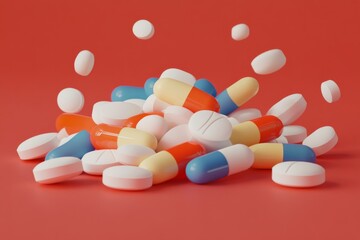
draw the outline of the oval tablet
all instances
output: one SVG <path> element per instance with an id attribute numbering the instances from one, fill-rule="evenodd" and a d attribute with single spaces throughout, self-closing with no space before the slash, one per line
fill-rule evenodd
<path id="1" fill-rule="evenodd" d="M 92 120 L 97 124 L 101 124 L 103 121 L 101 117 L 101 115 L 102 107 L 106 104 L 110 102 L 108 101 L 98 101 L 100 102 L 96 102 L 93 106 L 92 111 Z"/>
<path id="2" fill-rule="evenodd" d="M 48 184 L 60 182 L 64 181 L 79 175 L 82 173 L 82 164 L 79 158 L 73 157 L 60 157 L 54 159 L 51 161 L 46 161 L 42 162 L 35 166 L 33 170 L 33 174 L 36 182 L 44 184 Z"/>
<path id="3" fill-rule="evenodd" d="M 262 115 L 260 111 L 261 110 L 255 109 L 257 108 L 253 108 L 241 109 L 240 108 L 229 114 L 229 117 L 232 117 L 236 119 L 239 123 L 251 120 L 258 118 L 260 118 Z"/>
<path id="4" fill-rule="evenodd" d="M 181 125 L 176 126 L 167 132 L 166 132 L 160 140 L 158 144 L 157 151 L 165 150 L 180 144 L 186 142 L 190 141 L 192 138 L 187 124 L 183 124 Z"/>
<path id="5" fill-rule="evenodd" d="M 118 156 L 118 160 L 121 164 L 128 165 L 138 166 L 144 159 L 156 153 L 154 150 L 148 147 L 141 145 L 129 144 L 125 144 L 127 145 L 121 145 L 116 151 L 116 155 Z"/>
<path id="6" fill-rule="evenodd" d="M 279 70 L 284 66 L 286 62 L 286 58 L 283 52 L 279 49 L 272 49 L 261 54 L 256 57 L 255 57 L 251 63 L 251 65 L 254 71 L 258 74 L 264 75 L 273 73 Z"/>
<path id="7" fill-rule="evenodd" d="M 78 90 L 74 88 L 66 88 L 62 90 L 58 94 L 57 98 L 57 102 L 58 106 L 63 112 L 68 113 L 77 113 L 81 111 L 84 105 L 84 97 L 82 93 Z"/>
<path id="8" fill-rule="evenodd" d="M 172 106 L 169 106 L 163 110 L 164 115 L 164 119 L 165 119 L 170 129 L 175 126 L 183 124 L 187 124 L 189 120 L 193 114 L 193 112 L 192 112 L 186 108 L 180 106 L 176 106 L 170 105 Z"/>
<path id="9" fill-rule="evenodd" d="M 87 50 L 84 50 L 80 51 L 75 59 L 74 64 L 74 66 L 75 72 L 82 76 L 86 76 L 90 74 L 93 68 L 95 59 L 94 58 L 94 54 Z"/>
<path id="10" fill-rule="evenodd" d="M 231 30 L 231 36 L 233 40 L 239 41 L 245 39 L 249 36 L 250 31 L 248 26 L 245 24 L 238 24 L 234 26 L 233 26 Z"/>
<path id="11" fill-rule="evenodd" d="M 291 125 L 287 126 L 284 126 L 283 129 L 281 136 L 285 137 L 286 138 L 288 143 L 301 143 L 307 136 L 307 131 L 305 127 L 296 125 Z"/>
<path id="12" fill-rule="evenodd" d="M 108 149 L 104 150 L 97 150 L 89 152 L 84 155 L 81 160 L 83 168 L 83 171 L 88 174 L 97 175 L 102 175 L 103 171 L 107 168 L 114 166 L 120 165 L 119 160 L 118 162 L 119 157 L 116 151 L 117 150 L 113 150 Z"/>
<path id="13" fill-rule="evenodd" d="M 103 175 L 102 181 L 104 185 L 110 188 L 122 190 L 143 190 L 152 187 L 152 173 L 148 170 L 139 167 L 133 166 L 114 166 L 104 170 Z"/>
<path id="14" fill-rule="evenodd" d="M 312 187 L 320 185 L 325 182 L 325 169 L 319 165 L 314 163 L 304 162 L 294 162 L 288 161 L 290 162 L 283 162 L 276 165 L 272 168 L 272 180 L 276 183 L 284 186 L 293 187 Z"/>
<path id="15" fill-rule="evenodd" d="M 143 105 L 143 109 L 142 109 L 144 113 L 153 112 L 159 112 L 167 108 L 167 107 L 171 105 L 159 99 L 153 94 L 146 99 Z"/>
<path id="16" fill-rule="evenodd" d="M 298 94 L 293 94 L 286 97 L 282 99 L 271 107 L 268 111 L 266 115 L 273 115 L 277 117 L 282 121 L 283 125 L 289 125 L 295 121 L 302 115 L 306 108 L 307 104 L 307 103 L 302 95 L 297 93 Z"/>
<path id="17" fill-rule="evenodd" d="M 338 137 L 333 127 L 329 126 L 325 126 L 318 129 L 311 134 L 306 138 L 304 140 L 302 144 L 312 148 L 316 155 L 317 156 L 324 154 L 329 151 L 336 145 L 338 141 Z"/>
<path id="18" fill-rule="evenodd" d="M 18 146 L 17 151 L 18 154 L 21 160 L 27 160 L 36 159 L 42 157 L 43 157 L 50 151 L 54 149 L 59 145 L 60 141 L 58 137 L 58 133 L 44 133 L 46 134 L 41 134 L 30 138 L 24 141 Z"/>
<path id="19" fill-rule="evenodd" d="M 130 99 L 123 101 L 125 102 L 134 104 L 140 107 L 140 109 L 143 109 L 143 104 L 144 106 L 145 101 L 144 99 L 140 99 L 132 98 L 134 99 Z"/>
<path id="20" fill-rule="evenodd" d="M 191 74 L 185 71 L 175 68 L 171 68 L 166 70 L 160 75 L 159 79 L 164 78 L 169 78 L 175 80 L 180 81 L 184 83 L 188 84 L 192 86 L 195 84 L 196 80 L 196 78 Z"/>
<path id="21" fill-rule="evenodd" d="M 332 103 L 337 101 L 340 99 L 341 95 L 340 89 L 336 83 L 332 80 L 330 80 L 323 82 L 321 85 L 321 91 L 322 95 L 324 98 L 328 103 Z"/>
<path id="22" fill-rule="evenodd" d="M 135 115 L 142 113 L 142 111 L 140 107 L 136 105 L 131 103 L 121 102 L 109 102 L 101 106 L 100 116 L 103 124 L 104 123 L 111 125 L 117 126 L 121 125 L 123 121 Z"/>
<path id="23" fill-rule="evenodd" d="M 147 20 L 141 19 L 143 20 L 138 20 L 138 21 L 134 23 L 132 30 L 134 35 L 139 39 L 144 40 L 151 39 L 149 38 L 153 37 L 155 30 L 153 24 Z"/>

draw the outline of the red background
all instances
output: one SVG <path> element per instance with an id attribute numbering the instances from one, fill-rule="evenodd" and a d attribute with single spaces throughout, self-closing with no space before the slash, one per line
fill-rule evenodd
<path id="1" fill-rule="evenodd" d="M 264 1 L 191 1 L 108 1 L 71 0 L 54 1 L 40 0 L 28 1 L 0 0 L 0 53 L 1 145 L 2 155 L 0 161 L 0 239 L 140 239 L 254 239 L 360 239 L 359 226 L 360 215 L 359 199 L 359 107 L 360 1 L 290 1 L 282 0 Z M 318 159 L 318 163 L 325 167 L 328 181 L 320 187 L 309 189 L 296 189 L 281 187 L 271 182 L 271 171 L 250 170 L 205 186 L 195 185 L 185 181 L 173 181 L 155 186 L 148 191 L 138 192 L 114 191 L 103 186 L 99 177 L 83 175 L 68 182 L 46 186 L 34 183 L 32 169 L 39 161 L 21 161 L 16 154 L 17 145 L 29 137 L 42 133 L 54 131 L 55 118 L 61 113 L 56 104 L 57 92 L 66 87 L 76 87 L 84 93 L 86 101 L 82 114 L 90 115 L 93 103 L 102 100 L 109 100 L 112 89 L 120 85 L 142 85 L 147 78 L 160 75 L 168 67 L 176 67 L 191 72 L 198 78 L 205 77 L 212 81 L 219 91 L 244 76 L 255 76 L 260 82 L 260 92 L 245 107 L 258 107 L 264 114 L 270 106 L 285 96 L 297 92 L 302 93 L 308 102 L 307 112 L 296 123 L 306 127 L 311 132 L 324 125 L 333 125 L 339 136 L 339 143 L 330 153 Z M 258 76 L 251 70 L 250 62 L 257 54 L 273 48 L 281 48 L 288 58 L 284 68 L 272 75 Z M 78 76 L 73 69 L 73 62 L 78 51 L 89 48 L 96 56 L 94 71 L 87 77 Z M 320 83 L 333 78 L 340 86 L 343 95 L 339 102 L 332 104 L 325 103 L 320 93 Z M 149 19 L 156 28 L 154 37 L 147 41 L 137 40 L 132 33 L 132 24 L 139 19 Z M 237 23 L 248 23 L 251 33 L 248 39 L 238 42 L 231 39 L 230 30 Z"/>

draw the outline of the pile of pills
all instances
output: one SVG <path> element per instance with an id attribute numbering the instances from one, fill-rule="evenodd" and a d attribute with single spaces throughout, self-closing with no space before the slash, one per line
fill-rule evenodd
<path id="1" fill-rule="evenodd" d="M 263 169 L 272 169 L 272 180 L 278 184 L 290 187 L 312 187 L 325 183 L 325 169 L 316 163 L 316 157 L 328 152 L 337 144 L 338 138 L 334 129 L 330 126 L 321 127 L 308 136 L 306 127 L 292 124 L 306 111 L 307 102 L 299 92 L 285 97 L 271 107 L 264 116 L 257 108 L 241 108 L 241 106 L 255 96 L 259 89 L 259 82 L 254 77 L 245 77 L 235 82 L 219 93 L 212 83 L 206 79 L 196 79 L 192 74 L 176 68 L 167 69 L 157 78 L 148 78 L 143 87 L 127 86 L 115 87 L 111 94 L 111 101 L 101 101 L 94 104 L 91 116 L 77 114 L 84 106 L 84 96 L 79 90 L 71 88 L 63 89 L 57 96 L 58 107 L 64 112 L 56 118 L 56 132 L 41 134 L 27 139 L 18 146 L 17 151 L 20 159 L 25 160 L 44 158 L 33 170 L 35 181 L 43 184 L 58 183 L 82 174 L 101 175 L 103 184 L 110 188 L 124 190 L 143 190 L 175 178 L 186 178 L 195 184 L 204 184 L 245 171 L 250 168 Z M 273 49 L 256 56 L 250 65 L 257 74 L 269 74 L 277 71 L 285 65 L 286 57 L 280 49 Z M 94 56 L 88 49 L 79 53 L 74 62 L 75 71 L 82 76 L 88 76 L 94 65 Z M 321 84 L 321 91 L 326 101 L 331 103 L 340 99 L 340 89 L 334 81 L 330 80 Z M 139 39 L 150 39 L 154 33 L 154 26 L 148 20 L 140 20 L 134 24 L 133 31 Z M 236 40 L 246 39 L 249 34 L 248 25 L 240 24 L 232 27 L 232 37 Z"/>

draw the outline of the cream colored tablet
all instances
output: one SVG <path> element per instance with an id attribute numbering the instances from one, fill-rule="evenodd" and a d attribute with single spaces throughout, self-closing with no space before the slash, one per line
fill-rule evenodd
<path id="1" fill-rule="evenodd" d="M 58 146 L 60 142 L 60 140 L 58 137 L 58 133 L 47 133 L 43 134 L 37 135 L 28 139 L 24 141 L 18 146 L 17 151 L 18 154 L 21 160 L 28 160 L 40 158 L 45 156 L 48 152 L 52 150 Z"/>
<path id="2" fill-rule="evenodd" d="M 306 138 L 304 139 L 303 144 L 312 148 L 316 155 L 319 156 L 326 153 L 332 149 L 337 143 L 338 141 L 338 137 L 333 127 L 329 126 L 325 126 L 318 129 L 311 134 Z"/>
<path id="3" fill-rule="evenodd" d="M 276 165 L 272 169 L 272 180 L 276 183 L 284 186 L 293 187 L 312 187 L 320 185 L 325 182 L 325 169 L 319 165 L 314 163 L 304 162 L 298 162 L 291 161 L 287 162 L 282 162 Z"/>
<path id="4" fill-rule="evenodd" d="M 340 89 L 336 82 L 332 80 L 330 80 L 323 82 L 321 85 L 321 92 L 323 97 L 328 103 L 332 103 L 337 101 L 340 99 L 341 95 Z"/>
<path id="5" fill-rule="evenodd" d="M 103 171 L 107 168 L 114 166 L 120 165 L 119 161 L 119 157 L 116 151 L 117 150 L 104 149 L 106 150 L 97 150 L 89 152 L 84 155 L 81 160 L 82 161 L 83 171 L 88 174 L 95 175 L 102 175 Z"/>
<path id="6" fill-rule="evenodd" d="M 285 137 L 286 138 L 288 143 L 301 143 L 307 136 L 307 131 L 305 127 L 296 125 L 291 125 L 287 126 L 284 126 L 283 129 L 281 136 Z"/>

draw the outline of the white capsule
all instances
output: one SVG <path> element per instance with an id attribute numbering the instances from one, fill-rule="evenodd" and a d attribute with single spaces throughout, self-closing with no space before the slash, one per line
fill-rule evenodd
<path id="1" fill-rule="evenodd" d="M 249 32 L 249 27 L 245 24 L 238 24 L 234 26 L 233 26 L 231 30 L 231 35 L 233 40 L 239 41 L 245 39 L 249 36 L 250 30 Z"/>
<path id="2" fill-rule="evenodd" d="M 58 94 L 57 98 L 57 102 L 58 106 L 63 112 L 68 113 L 77 113 L 81 111 L 84 105 L 84 97 L 82 93 L 78 90 L 74 88 L 66 88 L 62 90 Z"/>
<path id="3" fill-rule="evenodd" d="M 168 129 L 167 124 L 164 118 L 160 116 L 156 115 L 151 115 L 143 117 L 138 123 L 137 122 L 136 129 L 138 129 L 144 131 L 154 136 L 159 140 L 160 140 L 167 130 Z"/>
<path id="4" fill-rule="evenodd" d="M 338 85 L 333 80 L 329 80 L 324 82 L 321 84 L 321 92 L 323 97 L 328 103 L 332 103 L 337 101 L 340 99 L 341 95 L 340 89 Z"/>
<path id="5" fill-rule="evenodd" d="M 243 109 L 239 108 L 230 114 L 229 117 L 232 117 L 236 119 L 239 123 L 255 119 L 260 117 L 262 116 L 261 111 L 255 108 L 251 108 Z"/>
<path id="6" fill-rule="evenodd" d="M 154 36 L 155 30 L 153 24 L 147 20 L 141 19 L 143 20 L 138 20 L 138 21 L 134 23 L 132 30 L 134 35 L 139 39 L 145 40 L 149 39 Z"/>
<path id="7" fill-rule="evenodd" d="M 279 49 L 272 49 L 261 54 L 256 57 L 255 57 L 251 63 L 251 65 L 254 71 L 258 74 L 264 75 L 273 73 L 279 70 L 284 66 L 286 62 L 286 58 L 283 52 Z"/>
<path id="8" fill-rule="evenodd" d="M 95 59 L 93 53 L 92 53 L 88 50 L 83 50 L 79 52 L 74 62 L 74 66 L 75 72 L 82 76 L 86 76 L 90 74 L 93 68 Z"/>
<path id="9" fill-rule="evenodd" d="M 338 141 L 338 137 L 333 127 L 329 126 L 325 126 L 318 129 L 311 134 L 306 138 L 304 139 L 303 144 L 311 148 L 312 148 L 316 155 L 317 156 L 324 154 L 329 151 L 336 145 Z"/>
<path id="10" fill-rule="evenodd" d="M 281 136 L 285 137 L 286 138 L 288 143 L 301 143 L 307 136 L 307 129 L 302 126 L 295 125 L 292 125 L 288 126 L 284 126 L 283 129 Z"/>
<path id="11" fill-rule="evenodd" d="M 159 79 L 164 78 L 168 78 L 183 82 L 192 86 L 195 84 L 196 80 L 196 78 L 191 74 L 185 71 L 179 69 L 173 68 L 171 68 L 166 70 L 160 75 Z"/>

